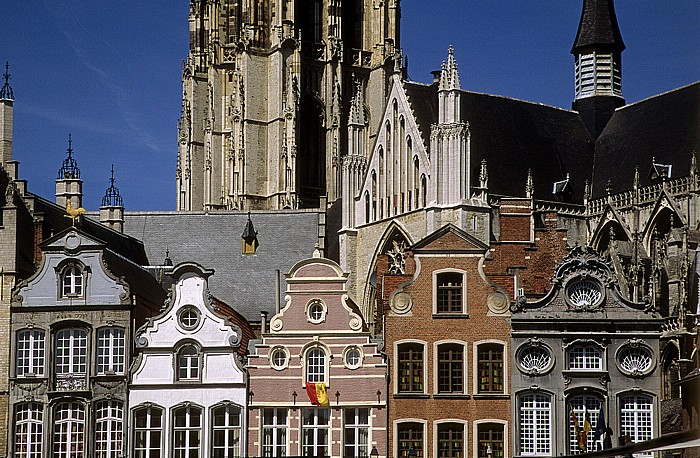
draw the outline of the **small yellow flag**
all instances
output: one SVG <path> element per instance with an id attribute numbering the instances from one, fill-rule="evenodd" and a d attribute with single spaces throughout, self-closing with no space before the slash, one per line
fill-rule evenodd
<path id="1" fill-rule="evenodd" d="M 319 406 L 329 406 L 330 404 L 327 394 L 326 390 L 325 383 L 316 383 L 315 385 L 318 403 Z"/>

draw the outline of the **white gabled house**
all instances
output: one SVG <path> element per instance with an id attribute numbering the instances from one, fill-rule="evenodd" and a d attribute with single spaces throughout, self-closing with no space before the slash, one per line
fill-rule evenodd
<path id="1" fill-rule="evenodd" d="M 129 401 L 130 427 L 129 448 L 131 457 L 176 456 L 213 456 L 225 458 L 239 457 L 245 455 L 246 410 L 246 379 L 240 358 L 251 332 L 246 321 L 228 306 L 210 295 L 206 280 L 214 273 L 195 263 L 182 263 L 175 267 L 170 274 L 174 281 L 171 292 L 160 315 L 150 320 L 137 331 L 135 338 L 137 355 L 132 367 Z"/>

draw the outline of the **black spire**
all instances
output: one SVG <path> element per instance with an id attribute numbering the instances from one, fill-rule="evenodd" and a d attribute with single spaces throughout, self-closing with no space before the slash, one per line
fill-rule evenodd
<path id="1" fill-rule="evenodd" d="M 80 179 L 80 169 L 78 168 L 76 160 L 71 156 L 73 155 L 72 142 L 71 134 L 69 134 L 69 140 L 66 159 L 63 162 L 58 174 L 58 180 L 67 179 Z"/>
<path id="2" fill-rule="evenodd" d="M 114 184 L 115 181 L 114 176 L 114 167 L 112 163 L 110 185 L 107 189 L 104 196 L 102 200 L 102 207 L 123 207 L 123 200 L 120 194 L 119 190 Z"/>
<path id="3" fill-rule="evenodd" d="M 620 31 L 615 13 L 613 0 L 584 0 L 581 17 L 575 41 L 571 51 L 572 54 L 577 54 L 587 49 L 596 48 L 603 48 L 609 51 L 621 53 L 625 47 Z"/>
<path id="4" fill-rule="evenodd" d="M 248 219 L 241 238 L 250 243 L 251 242 L 256 239 L 257 233 L 254 228 L 253 223 L 250 216 L 250 210 L 248 213 Z"/>
<path id="5" fill-rule="evenodd" d="M 13 90 L 9 84 L 9 80 L 11 76 L 9 73 L 9 62 L 6 62 L 5 71 L 3 76 L 5 81 L 4 84 L 0 90 L 0 99 L 14 99 Z"/>

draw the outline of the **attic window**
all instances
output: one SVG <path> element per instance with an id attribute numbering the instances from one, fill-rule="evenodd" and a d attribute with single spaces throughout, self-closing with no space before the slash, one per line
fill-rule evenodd
<path id="1" fill-rule="evenodd" d="M 76 265 L 68 265 L 63 271 L 61 275 L 61 296 L 65 298 L 79 298 L 84 296 L 84 283 L 85 285 L 83 270 Z"/>

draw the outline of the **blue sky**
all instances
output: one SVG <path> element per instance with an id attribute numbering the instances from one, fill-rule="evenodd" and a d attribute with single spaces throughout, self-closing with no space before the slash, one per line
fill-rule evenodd
<path id="1" fill-rule="evenodd" d="M 111 163 L 127 210 L 172 210 L 175 205 L 176 130 L 181 101 L 181 61 L 186 57 L 188 45 L 187 0 L 151 0 L 144 2 L 112 2 L 77 0 L 9 0 L 3 3 L 3 25 L 0 29 L 0 62 L 9 61 L 15 98 L 14 158 L 20 162 L 20 178 L 27 179 L 30 191 L 53 200 L 56 174 L 65 155 L 69 132 L 73 137 L 73 146 L 84 183 L 84 206 L 89 210 L 97 210 L 109 180 Z M 402 47 L 409 60 L 409 76 L 413 81 L 430 82 L 430 71 L 438 69 L 450 45 L 454 45 L 463 88 L 569 108 L 573 97 L 573 58 L 569 52 L 574 39 L 581 10 L 581 0 L 441 1 L 402 0 Z M 653 1 L 616 0 L 617 16 L 627 49 L 623 54 L 623 93 L 629 103 L 700 80 L 700 3 L 696 0 Z"/>

